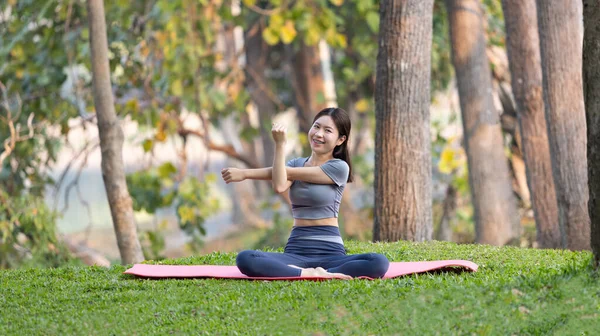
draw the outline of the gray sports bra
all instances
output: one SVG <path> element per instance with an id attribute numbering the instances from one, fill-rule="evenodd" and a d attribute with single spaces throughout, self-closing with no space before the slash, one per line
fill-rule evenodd
<path id="1" fill-rule="evenodd" d="M 325 218 L 338 217 L 340 203 L 342 196 L 349 174 L 349 167 L 347 163 L 340 159 L 331 159 L 319 167 L 333 180 L 334 184 L 315 184 L 297 180 L 293 182 L 289 190 L 289 194 L 292 205 L 292 213 L 294 218 L 305 219 L 320 219 Z M 310 157 L 303 158 L 302 157 L 289 160 L 286 165 L 292 167 L 303 167 Z"/>

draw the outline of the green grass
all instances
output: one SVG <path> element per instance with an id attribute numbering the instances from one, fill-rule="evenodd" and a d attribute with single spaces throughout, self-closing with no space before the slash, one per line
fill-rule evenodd
<path id="1" fill-rule="evenodd" d="M 423 274 L 385 280 L 319 281 L 257 281 L 200 279 L 142 280 L 122 273 L 127 267 L 117 266 L 107 269 L 96 267 L 67 267 L 55 269 L 26 269 L 0 272 L 0 335 L 144 335 L 148 334 L 243 335 L 471 335 L 600 335 L 600 284 L 597 273 L 591 269 L 591 253 L 554 250 L 541 250 L 434 242 L 378 244 L 346 242 L 350 253 L 381 252 L 393 261 L 414 261 L 444 259 L 465 259 L 475 261 L 480 267 L 477 273 L 451 273 Z M 234 264 L 235 254 L 214 253 L 210 255 L 162 261 L 171 264 Z"/>

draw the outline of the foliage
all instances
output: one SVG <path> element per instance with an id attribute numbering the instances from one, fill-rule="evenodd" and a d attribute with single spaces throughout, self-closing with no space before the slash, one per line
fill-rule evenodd
<path id="1" fill-rule="evenodd" d="M 174 208 L 181 229 L 189 235 L 192 239 L 190 246 L 195 252 L 202 244 L 202 238 L 205 234 L 204 221 L 219 209 L 219 200 L 210 196 L 210 187 L 216 180 L 214 174 L 207 175 L 203 182 L 194 177 L 188 176 L 181 180 L 177 179 L 177 170 L 171 163 L 167 162 L 157 167 L 140 171 L 127 175 L 127 184 L 133 199 L 133 207 L 135 211 L 144 211 L 154 215 L 158 209 Z M 152 252 L 146 251 L 147 255 L 151 255 L 156 258 L 160 247 L 165 245 L 157 231 L 149 231 L 146 235 L 151 244 Z"/>
<path id="2" fill-rule="evenodd" d="M 22 196 L 12 197 L 0 189 L 0 269 L 15 268 L 26 266 L 31 267 L 55 267 L 60 266 L 71 261 L 70 253 L 63 244 L 57 239 L 56 228 L 56 220 L 57 214 L 49 209 L 40 198 L 26 194 Z"/>
<path id="3" fill-rule="evenodd" d="M 116 79 L 122 88 L 118 93 L 119 98 L 130 105 L 133 118 L 143 124 L 159 128 L 168 116 L 175 123 L 182 107 L 196 114 L 207 113 L 214 123 L 217 116 L 223 117 L 234 111 L 244 111 L 248 98 L 247 94 L 242 90 L 242 78 L 240 70 L 236 65 L 237 57 L 227 58 L 226 54 L 234 52 L 231 45 L 221 48 L 217 47 L 218 42 L 230 43 L 230 41 L 219 41 L 219 35 L 224 32 L 231 13 L 227 2 L 184 1 L 157 2 L 145 12 L 144 31 L 125 40 L 113 43 L 111 50 L 115 53 L 114 64 L 115 71 L 123 74 Z M 164 141 L 167 136 L 175 133 L 176 128 L 171 127 L 157 130 L 156 140 Z M 123 25 L 118 16 L 114 16 L 109 12 L 106 17 L 114 18 L 111 25 L 127 32 L 129 27 Z M 145 87 L 143 94 L 131 89 Z M 122 13 L 127 17 L 131 13 Z M 167 131 L 165 135 L 159 132 Z"/>
<path id="4" fill-rule="evenodd" d="M 77 62 L 82 58 L 65 52 L 78 37 L 68 30 L 66 22 L 74 23 L 78 18 L 79 12 L 72 15 L 72 20 L 67 20 L 67 7 L 63 1 L 53 0 L 46 1 L 30 0 L 28 1 L 9 1 L 0 6 L 0 61 L 0 82 L 5 88 L 0 87 L 1 100 L 6 103 L 0 110 L 0 115 L 4 116 L 0 123 L 0 139 L 4 140 L 10 137 L 9 122 L 21 128 L 22 133 L 28 133 L 30 128 L 35 130 L 35 136 L 17 143 L 9 158 L 0 165 L 0 189 L 4 189 L 11 195 L 18 195 L 24 190 L 39 196 L 43 194 L 45 185 L 52 182 L 45 170 L 55 161 L 61 141 L 48 127 L 52 125 L 66 131 L 68 118 L 77 115 L 77 107 L 80 102 L 74 92 L 74 86 L 68 66 L 70 62 Z M 31 116 L 31 127 L 26 126 Z"/>
<path id="5" fill-rule="evenodd" d="M 284 2 L 277 0 L 270 0 L 270 4 L 276 6 L 273 13 L 269 15 L 268 24 L 262 35 L 264 40 L 270 45 L 274 45 L 280 42 L 285 44 L 289 44 L 293 42 L 297 36 L 307 45 L 314 47 L 323 37 L 331 46 L 345 48 L 347 45 L 346 35 L 342 34 L 336 29 L 336 24 L 341 21 L 336 16 L 336 12 L 343 1 L 320 0 L 309 2 L 300 1 L 296 2 Z M 245 5 L 251 5 L 249 1 L 245 1 Z"/>
<path id="6" fill-rule="evenodd" d="M 578 334 L 593 335 L 599 332 L 598 318 L 599 290 L 598 274 L 591 269 L 592 253 L 560 250 L 527 249 L 433 242 L 421 243 L 402 242 L 385 244 L 346 242 L 350 253 L 380 252 L 393 261 L 415 261 L 449 259 L 468 259 L 480 265 L 477 273 L 437 272 L 385 280 L 319 281 L 252 281 L 205 279 L 145 280 L 121 274 L 127 268 L 118 264 L 108 269 L 98 267 L 18 270 L 0 273 L 4 294 L 0 298 L 0 334 L 92 334 L 102 330 L 114 334 L 182 334 L 197 333 L 214 334 L 325 334 L 330 335 L 361 334 L 436 334 L 442 330 L 452 334 Z M 160 264 L 195 265 L 203 264 L 234 265 L 236 253 L 213 253 L 207 255 L 164 261 Z"/>
<path id="7" fill-rule="evenodd" d="M 185 108 L 197 114 L 207 111 L 213 120 L 232 111 L 244 111 L 248 95 L 243 92 L 238 71 L 232 72 L 230 66 L 220 67 L 215 65 L 223 61 L 224 51 L 216 48 L 218 34 L 223 30 L 221 17 L 231 17 L 226 2 L 188 1 L 166 2 L 118 1 L 106 3 L 110 66 L 115 87 L 116 108 L 121 117 L 127 114 L 142 126 L 153 130 L 153 135 L 141 144 L 146 152 L 152 152 L 155 142 L 164 142 L 171 136 L 177 136 L 181 125 L 180 112 Z M 12 102 L 14 123 L 24 131 L 28 115 L 34 117 L 35 137 L 19 143 L 0 169 L 0 185 L 13 196 L 25 191 L 42 198 L 45 185 L 52 182 L 46 170 L 51 167 L 69 129 L 68 119 L 79 117 L 87 120 L 81 124 L 94 127 L 92 110 L 88 32 L 85 2 L 55 0 L 46 2 L 33 1 L 10 2 L 0 10 L 8 18 L 0 21 L 0 38 L 4 39 L 0 53 L 4 61 L 0 70 L 0 81 L 6 88 L 7 100 L 17 102 L 20 97 L 21 105 Z M 170 181 L 160 181 L 149 171 L 146 177 L 140 177 L 140 183 L 150 182 L 147 187 L 138 187 L 132 194 L 138 207 L 153 211 L 157 208 L 175 204 L 181 227 L 193 236 L 196 247 L 204 233 L 203 220 L 217 208 L 213 200 L 199 206 L 207 197 L 210 180 L 202 183 L 191 177 L 177 183 L 177 190 L 163 197 L 157 194 L 158 186 Z M 9 137 L 8 123 L 0 123 L 0 138 Z M 162 241 L 156 234 L 146 233 L 147 238 L 156 246 Z"/>
<path id="8" fill-rule="evenodd" d="M 374 126 L 374 90 L 379 20 L 379 0 L 319 0 L 315 1 L 243 0 L 240 13 L 233 11 L 230 1 L 188 0 L 166 1 L 118 0 L 105 3 L 110 64 L 117 111 L 121 118 L 130 118 L 149 134 L 140 144 L 144 151 L 152 155 L 157 144 L 176 138 L 185 141 L 188 136 L 200 136 L 206 141 L 211 138 L 210 129 L 220 129 L 223 118 L 243 119 L 249 102 L 244 71 L 237 61 L 244 51 L 232 41 L 221 38 L 235 26 L 252 29 L 257 22 L 264 22 L 263 38 L 274 50 L 269 62 L 267 87 L 274 88 L 275 94 L 283 103 L 279 111 L 293 105 L 293 88 L 286 73 L 285 52 L 325 40 L 332 49 L 331 60 L 338 105 L 355 112 L 355 129 Z M 0 140 L 10 135 L 8 112 L 13 125 L 20 127 L 20 135 L 29 134 L 28 119 L 35 135 L 17 143 L 13 151 L 0 167 L 0 187 L 12 197 L 26 193 L 42 199 L 46 185 L 54 183 L 48 173 L 55 163 L 59 150 L 68 143 L 66 137 L 74 120 L 82 127 L 96 127 L 91 91 L 89 34 L 85 2 L 68 0 L 9 0 L 0 6 L 0 82 L 6 89 L 6 96 L 0 98 L 8 108 L 0 106 Z M 215 203 L 203 204 L 213 184 L 193 178 L 177 180 L 173 176 L 162 177 L 158 171 L 164 167 L 127 177 L 136 208 L 153 213 L 156 209 L 175 207 L 180 226 L 192 234 L 197 244 L 203 232 L 203 220 L 217 209 Z M 447 88 L 452 78 L 448 24 L 443 2 L 435 1 L 433 17 L 432 76 L 431 88 L 433 92 Z M 485 0 L 489 43 L 502 45 L 504 40 L 500 0 Z M 440 162 L 456 168 L 444 178 L 455 177 L 452 182 L 463 188 L 467 186 L 466 171 L 448 159 L 452 143 L 434 151 L 434 163 L 445 153 Z M 357 172 L 367 186 L 372 184 L 372 161 L 367 153 L 358 153 L 354 160 Z M 144 234 L 152 247 L 147 255 L 159 256 L 160 246 L 165 245 L 156 231 Z M 201 129 L 186 133 L 185 116 L 191 115 L 202 121 Z M 248 142 L 260 136 L 256 129 L 245 127 L 238 136 Z"/>

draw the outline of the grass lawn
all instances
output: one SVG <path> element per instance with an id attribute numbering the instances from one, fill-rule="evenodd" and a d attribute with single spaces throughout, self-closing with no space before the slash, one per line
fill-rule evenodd
<path id="1" fill-rule="evenodd" d="M 126 267 L 114 266 L 109 269 L 94 267 L 67 267 L 55 269 L 20 269 L 0 272 L 0 335 L 144 335 L 148 334 L 265 335 L 465 335 L 600 335 L 600 283 L 597 273 L 591 269 L 591 253 L 458 244 L 437 242 L 417 243 L 402 242 L 386 244 L 346 242 L 349 253 L 376 252 L 383 253 L 392 261 L 417 261 L 447 259 L 467 259 L 479 264 L 479 271 L 475 273 L 444 273 L 415 275 L 385 280 L 271 281 L 192 279 L 144 280 L 122 274 Z M 234 265 L 235 254 L 215 253 L 203 256 L 161 261 L 165 264 L 211 264 Z"/>

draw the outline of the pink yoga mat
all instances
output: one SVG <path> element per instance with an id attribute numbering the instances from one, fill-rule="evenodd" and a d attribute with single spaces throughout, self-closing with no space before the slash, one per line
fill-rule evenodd
<path id="1" fill-rule="evenodd" d="M 249 277 L 241 273 L 236 266 L 204 265 L 160 265 L 136 264 L 123 273 L 130 274 L 146 278 L 215 278 L 238 279 L 275 280 L 305 280 L 308 278 L 292 277 L 281 277 L 277 278 L 257 277 Z M 462 260 L 442 260 L 438 261 L 408 262 L 390 262 L 390 266 L 383 279 L 396 277 L 410 274 L 421 273 L 429 271 L 444 270 L 451 268 L 457 267 L 466 271 L 477 271 L 478 265 L 470 261 Z M 310 278 L 310 280 L 317 280 L 323 278 Z M 367 276 L 361 278 L 370 279 Z"/>

